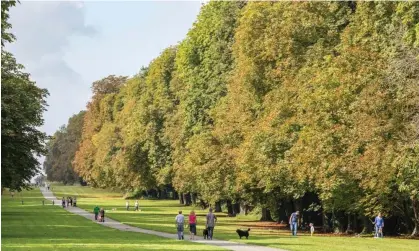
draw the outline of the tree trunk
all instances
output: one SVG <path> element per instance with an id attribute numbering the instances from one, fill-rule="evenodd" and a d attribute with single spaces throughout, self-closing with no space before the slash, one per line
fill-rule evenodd
<path id="1" fill-rule="evenodd" d="M 240 214 L 240 203 L 234 203 L 233 206 L 233 214 L 235 215 Z"/>
<path id="2" fill-rule="evenodd" d="M 184 198 L 183 193 L 180 193 L 179 196 L 179 203 L 183 205 L 184 203 Z"/>
<path id="3" fill-rule="evenodd" d="M 166 188 L 162 189 L 160 193 L 161 199 L 167 199 L 168 198 L 168 194 L 166 189 L 164 189 Z"/>
<path id="4" fill-rule="evenodd" d="M 260 220 L 261 221 L 272 221 L 272 219 L 271 215 L 270 210 L 266 208 L 262 208 L 262 216 Z"/>
<path id="5" fill-rule="evenodd" d="M 180 198 L 179 197 L 179 196 L 177 192 L 175 191 L 174 190 L 172 196 L 173 194 L 173 198 L 171 198 L 175 200 Z"/>
<path id="6" fill-rule="evenodd" d="M 342 219 L 343 218 L 344 220 L 344 215 L 342 215 L 342 213 L 338 211 L 339 212 L 335 212 L 333 209 L 332 216 L 332 220 L 333 232 L 336 233 L 342 233 L 344 230 L 344 223 Z"/>
<path id="7" fill-rule="evenodd" d="M 347 228 L 345 232 L 347 233 L 345 234 L 351 234 L 353 233 L 351 221 L 351 215 L 349 214 L 347 215 L 348 219 L 346 220 L 348 220 L 347 224 Z"/>
<path id="8" fill-rule="evenodd" d="M 417 199 L 413 198 L 412 199 L 412 205 L 414 216 L 414 230 L 412 232 L 411 236 L 419 236 L 419 201 Z"/>
<path id="9" fill-rule="evenodd" d="M 206 202 L 201 199 L 199 199 L 201 208 L 204 209 L 206 209 L 208 206 L 207 202 Z"/>
<path id="10" fill-rule="evenodd" d="M 188 203 L 187 198 L 187 193 L 183 193 L 182 196 L 183 194 L 183 201 L 184 203 L 182 204 L 187 205 L 187 201 Z"/>
<path id="11" fill-rule="evenodd" d="M 197 203 L 197 194 L 195 193 L 191 193 L 191 196 L 192 204 L 196 205 Z"/>
<path id="12" fill-rule="evenodd" d="M 218 200 L 215 204 L 215 212 L 222 212 L 221 206 L 221 202 L 219 201 Z"/>
<path id="13" fill-rule="evenodd" d="M 278 210 L 278 223 L 282 223 L 288 224 L 288 218 L 286 204 L 287 206 L 287 201 L 283 200 L 281 200 L 281 202 L 280 206 Z"/>
<path id="14" fill-rule="evenodd" d="M 407 232 L 413 232 L 414 228 L 414 214 L 412 214 L 413 210 L 413 201 L 411 204 L 411 200 L 404 200 L 403 203 L 403 217 L 402 215 L 403 220 L 405 223 L 405 227 Z"/>
<path id="15" fill-rule="evenodd" d="M 157 190 L 153 189 L 152 190 L 151 189 L 149 193 L 153 199 L 157 198 Z"/>
<path id="16" fill-rule="evenodd" d="M 367 216 L 362 216 L 363 226 L 362 234 L 370 234 L 372 232 L 371 223 Z"/>
<path id="17" fill-rule="evenodd" d="M 358 219 L 356 214 L 354 214 L 353 225 L 354 232 L 358 232 Z"/>
<path id="18" fill-rule="evenodd" d="M 247 215 L 249 210 L 249 209 L 248 205 L 242 202 L 241 204 L 240 202 L 240 212 L 245 215 Z"/>
<path id="19" fill-rule="evenodd" d="M 324 233 L 330 232 L 329 221 L 329 219 L 327 215 L 324 211 L 323 209 L 322 212 L 322 218 L 323 232 L 326 232 Z"/>
<path id="20" fill-rule="evenodd" d="M 282 205 L 283 204 L 281 199 L 279 199 L 276 203 L 276 210 L 275 208 L 277 217 L 276 221 L 277 223 L 281 223 L 281 209 L 283 208 Z"/>
<path id="21" fill-rule="evenodd" d="M 339 233 L 339 229 L 337 228 L 338 224 L 336 224 L 336 217 L 333 209 L 332 214 L 332 231 L 335 233 Z"/>
<path id="22" fill-rule="evenodd" d="M 228 200 L 226 201 L 227 205 L 227 211 L 229 216 L 234 216 L 234 212 L 232 204 L 232 201 L 230 200 Z"/>
<path id="23" fill-rule="evenodd" d="M 187 201 L 186 199 L 186 205 L 189 206 L 192 204 L 191 195 L 191 193 L 187 193 L 186 196 Z"/>
<path id="24" fill-rule="evenodd" d="M 184 205 L 189 206 L 191 204 L 190 193 L 183 193 L 183 195 Z"/>

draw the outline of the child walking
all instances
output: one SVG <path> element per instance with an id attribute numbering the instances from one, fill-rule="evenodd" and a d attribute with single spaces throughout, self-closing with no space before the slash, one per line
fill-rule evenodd
<path id="1" fill-rule="evenodd" d="M 313 236 L 315 228 L 314 230 L 314 225 L 315 224 L 311 223 L 308 225 L 310 226 L 310 230 L 311 236 Z"/>

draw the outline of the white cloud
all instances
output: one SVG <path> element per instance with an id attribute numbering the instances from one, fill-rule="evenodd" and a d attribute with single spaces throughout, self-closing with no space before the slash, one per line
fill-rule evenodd
<path id="1" fill-rule="evenodd" d="M 6 47 L 16 56 L 19 63 L 23 64 L 31 75 L 33 80 L 37 82 L 37 85 L 43 88 L 47 88 L 50 93 L 47 101 L 49 105 L 48 110 L 44 115 L 45 120 L 45 124 L 42 129 L 51 135 L 60 125 L 65 123 L 74 112 L 84 109 L 86 101 L 90 91 L 90 83 L 86 83 L 78 72 L 77 72 L 65 61 L 65 55 L 71 52 L 70 39 L 76 36 L 80 36 L 93 38 L 97 33 L 95 28 L 86 24 L 85 19 L 84 4 L 79 2 L 23 2 L 10 10 L 10 21 L 12 24 L 12 31 L 16 36 L 17 40 Z"/>

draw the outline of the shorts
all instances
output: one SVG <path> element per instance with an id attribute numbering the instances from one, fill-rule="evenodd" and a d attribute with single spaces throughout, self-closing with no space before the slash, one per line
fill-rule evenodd
<path id="1" fill-rule="evenodd" d="M 195 236 L 196 234 L 196 224 L 195 223 L 193 224 L 189 224 L 190 230 L 190 232 L 194 234 Z"/>

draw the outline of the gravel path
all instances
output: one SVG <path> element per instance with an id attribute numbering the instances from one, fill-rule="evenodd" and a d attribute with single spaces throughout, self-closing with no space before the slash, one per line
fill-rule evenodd
<path id="1" fill-rule="evenodd" d="M 189 236 L 185 234 L 185 241 L 189 241 L 199 243 L 220 247 L 228 250 L 239 251 L 286 251 L 286 250 L 260 246 L 246 244 L 214 239 L 212 240 L 206 240 L 199 236 L 196 236 L 196 240 L 189 240 Z M 167 233 L 144 229 L 127 225 L 112 219 L 105 217 L 105 223 L 96 223 L 109 227 L 117 229 L 123 231 L 128 231 L 154 235 L 166 238 L 177 239 L 177 234 L 173 234 Z M 94 214 L 77 207 L 66 207 L 64 209 L 70 212 L 84 217 L 87 219 L 94 221 Z M 43 195 L 47 200 L 54 201 L 54 204 L 61 207 L 61 201 L 56 198 L 51 191 L 46 190 L 45 188 L 40 188 Z"/>

